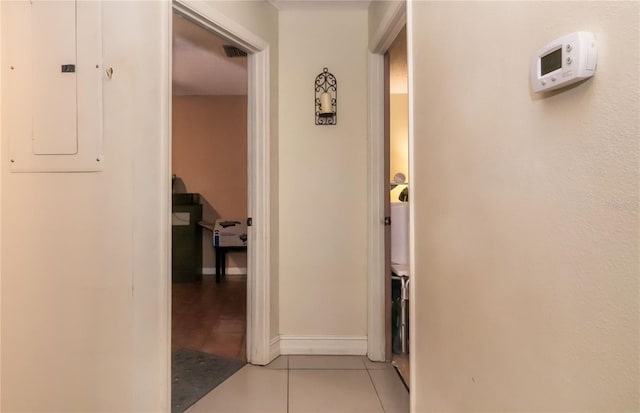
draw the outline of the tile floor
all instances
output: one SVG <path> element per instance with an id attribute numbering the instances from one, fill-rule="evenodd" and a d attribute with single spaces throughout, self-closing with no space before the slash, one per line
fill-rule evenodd
<path id="1" fill-rule="evenodd" d="M 188 409 L 186 413 L 304 413 L 377 413 L 404 413 L 409 411 L 409 394 L 391 363 L 375 363 L 362 356 L 281 356 L 269 365 L 264 367 L 247 365 Z"/>
<path id="2" fill-rule="evenodd" d="M 392 363 L 396 366 L 406 385 L 408 386 L 410 382 L 410 371 L 409 354 L 393 354 L 392 359 Z"/>

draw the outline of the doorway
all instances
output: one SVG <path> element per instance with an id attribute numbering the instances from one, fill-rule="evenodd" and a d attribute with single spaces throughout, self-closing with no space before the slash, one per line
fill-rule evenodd
<path id="1" fill-rule="evenodd" d="M 368 150 L 369 187 L 368 234 L 369 263 L 368 338 L 368 358 L 377 361 L 392 360 L 391 295 L 391 254 L 387 249 L 390 245 L 391 229 L 390 202 L 391 193 L 390 177 L 393 178 L 388 161 L 390 124 L 389 117 L 390 96 L 389 49 L 407 23 L 407 5 L 404 0 L 388 5 L 376 31 L 370 40 L 371 52 L 369 56 L 370 101 L 369 108 L 370 130 L 370 144 Z M 408 49 L 406 56 L 410 57 Z"/>
<path id="2" fill-rule="evenodd" d="M 247 149 L 248 155 L 247 170 L 247 216 L 252 219 L 253 225 L 247 228 L 247 241 L 246 266 L 247 270 L 246 293 L 246 356 L 249 363 L 261 365 L 267 364 L 279 354 L 270 351 L 271 297 L 270 287 L 271 271 L 271 248 L 268 242 L 271 232 L 271 163 L 269 115 L 271 111 L 269 84 L 270 53 L 268 42 L 248 30 L 240 24 L 204 2 L 195 2 L 176 0 L 170 6 L 172 11 L 177 12 L 203 28 L 219 36 L 247 52 L 248 80 L 247 103 L 248 119 L 247 132 Z M 167 300 L 167 311 L 171 309 L 170 300 Z M 172 161 L 170 155 L 167 159 L 168 167 Z M 170 154 L 171 142 L 166 152 Z M 169 93 L 173 89 L 169 83 Z M 172 36 L 172 29 L 167 35 Z"/>
<path id="3" fill-rule="evenodd" d="M 247 92 L 248 88 L 247 53 L 227 40 L 197 24 L 181 14 L 173 12 L 172 129 L 172 354 L 179 358 L 190 352 L 209 354 L 243 362 L 247 362 L 247 287 L 247 259 L 246 255 L 248 204 Z M 221 221 L 225 225 L 214 249 L 214 232 Z"/>
<path id="4" fill-rule="evenodd" d="M 386 275 L 392 279 L 385 284 L 390 287 L 386 298 L 391 300 L 391 305 L 387 307 L 386 321 L 391 329 L 391 339 L 387 340 L 388 352 L 393 363 L 398 369 L 405 383 L 409 383 L 410 364 L 409 359 L 409 293 L 411 278 L 409 268 L 409 186 L 410 180 L 408 158 L 409 160 L 408 127 L 409 120 L 408 109 L 408 75 L 406 26 L 394 39 L 385 56 L 385 62 L 388 79 L 385 83 L 385 162 L 390 191 L 385 198 L 385 209 L 390 219 L 389 235 L 385 237 Z"/>

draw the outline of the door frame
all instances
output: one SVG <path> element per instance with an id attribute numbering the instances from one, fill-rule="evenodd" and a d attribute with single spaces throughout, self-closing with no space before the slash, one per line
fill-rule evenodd
<path id="1" fill-rule="evenodd" d="M 254 364 L 265 365 L 271 361 L 270 356 L 270 249 L 268 241 L 270 237 L 270 128 L 269 76 L 270 52 L 268 43 L 236 22 L 204 2 L 195 0 L 173 0 L 172 9 L 217 35 L 233 43 L 248 52 L 248 195 L 248 216 L 252 218 L 252 226 L 248 228 L 247 271 L 247 362 Z M 169 83 L 173 79 L 169 75 Z M 171 84 L 169 90 L 171 94 Z"/>
<path id="2" fill-rule="evenodd" d="M 368 357 L 375 361 L 386 361 L 386 343 L 385 324 L 387 315 L 385 309 L 386 294 L 384 204 L 389 177 L 385 176 L 384 165 L 385 122 L 384 87 L 384 55 L 387 51 L 407 21 L 407 1 L 401 0 L 388 9 L 370 42 L 371 48 L 369 55 L 369 127 L 370 135 L 367 160 L 369 175 L 368 181 L 369 197 L 368 220 L 368 260 L 369 264 L 368 275 Z"/>

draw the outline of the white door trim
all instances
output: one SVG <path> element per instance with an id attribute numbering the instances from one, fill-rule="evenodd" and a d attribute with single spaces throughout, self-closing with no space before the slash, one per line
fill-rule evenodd
<path id="1" fill-rule="evenodd" d="M 269 66 L 270 52 L 268 43 L 205 2 L 192 0 L 175 0 L 172 6 L 175 10 L 207 29 L 234 43 L 248 52 L 248 187 L 248 214 L 254 220 L 249 232 L 247 263 L 248 270 L 247 285 L 247 358 L 250 363 L 263 365 L 271 361 L 270 354 L 270 252 L 269 242 L 270 228 L 270 137 Z"/>
<path id="2" fill-rule="evenodd" d="M 368 260 L 369 264 L 368 287 L 368 349 L 367 354 L 370 359 L 376 361 L 385 361 L 385 271 L 384 207 L 385 191 L 385 180 L 390 178 L 384 176 L 384 117 L 384 54 L 389 48 L 396 37 L 406 23 L 406 1 L 400 1 L 388 10 L 372 39 L 372 47 L 369 56 L 369 128 L 370 138 L 368 147 L 369 195 L 368 222 Z"/>
<path id="3" fill-rule="evenodd" d="M 0 217 L 0 286 L 2 285 L 2 274 L 1 270 L 2 266 L 2 258 L 1 254 L 2 248 L 2 229 L 2 221 Z M 3 142 L 2 137 L 2 127 L 1 123 L 2 113 L 2 99 L 0 93 L 0 159 L 2 159 L 2 149 L 3 145 L 1 143 Z M 1 188 L 2 176 L 2 168 L 0 168 L 0 216 L 1 218 L 2 192 Z M 2 44 L 1 36 L 2 30 L 2 8 L 0 5 L 0 44 Z M 0 377 L 0 406 L 2 406 L 2 387 L 1 374 Z M 2 299 L 1 301 L 2 291 L 0 287 L 0 321 L 2 318 L 2 314 L 1 310 L 2 306 Z M 2 339 L 1 328 L 0 331 L 0 354 L 2 354 Z M 0 69 L 0 90 L 2 90 L 2 69 Z M 2 68 L 2 54 L 0 49 L 0 68 Z M 0 358 L 0 371 L 2 371 L 2 364 Z"/>
<path id="4" fill-rule="evenodd" d="M 405 25 L 407 21 L 407 3 L 405 0 L 401 0 L 394 3 L 387 11 L 380 23 L 370 42 L 372 53 L 384 55 L 391 45 L 401 30 Z"/>
<path id="5" fill-rule="evenodd" d="M 383 160 L 385 155 L 384 150 L 384 54 L 369 53 L 369 86 L 370 90 L 369 103 L 369 120 L 370 136 L 368 148 L 369 192 L 368 225 L 369 223 L 368 250 L 369 273 L 368 280 L 368 357 L 374 361 L 385 361 L 385 246 L 384 223 L 384 203 L 385 181 Z"/>

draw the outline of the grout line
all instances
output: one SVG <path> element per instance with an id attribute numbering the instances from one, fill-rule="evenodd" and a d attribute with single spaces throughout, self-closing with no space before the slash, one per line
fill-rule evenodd
<path id="1" fill-rule="evenodd" d="M 290 359 L 287 355 L 287 389 L 286 393 L 287 401 L 287 413 L 289 413 L 290 405 L 289 407 L 290 401 L 290 370 L 289 366 L 290 368 L 289 362 L 290 364 Z"/>
<path id="2" fill-rule="evenodd" d="M 364 368 L 293 368 L 289 370 L 300 371 L 368 371 L 368 369 Z"/>
<path id="3" fill-rule="evenodd" d="M 410 389 L 407 382 L 405 380 L 400 371 L 399 367 L 394 363 L 392 363 L 392 365 L 405 388 L 406 388 L 407 392 L 411 393 L 410 392 Z"/>
<path id="4" fill-rule="evenodd" d="M 371 375 L 371 373 L 368 369 L 366 370 L 372 384 L 377 397 L 383 412 L 386 412 L 384 405 L 381 399 L 380 395 L 373 379 Z"/>

